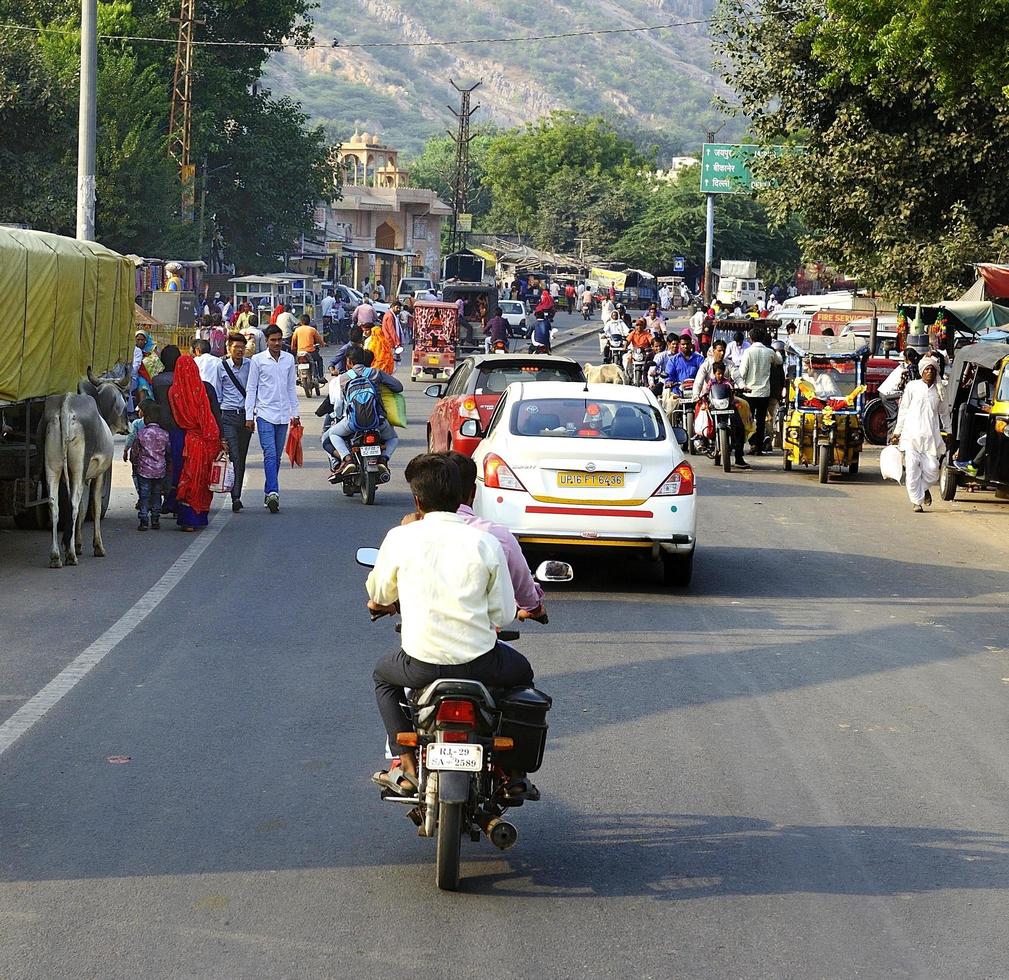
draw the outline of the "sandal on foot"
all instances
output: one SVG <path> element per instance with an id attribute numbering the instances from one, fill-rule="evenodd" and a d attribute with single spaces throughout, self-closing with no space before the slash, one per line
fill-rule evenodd
<path id="1" fill-rule="evenodd" d="M 416 794 L 418 787 L 416 778 L 407 773 L 401 767 L 395 767 L 390 770 L 373 773 L 372 781 L 395 795 L 406 796 Z"/>

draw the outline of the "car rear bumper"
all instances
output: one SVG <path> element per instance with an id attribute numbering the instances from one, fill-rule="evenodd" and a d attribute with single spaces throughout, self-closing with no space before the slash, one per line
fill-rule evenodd
<path id="1" fill-rule="evenodd" d="M 508 527 L 522 544 L 532 546 L 633 550 L 678 553 L 692 551 L 696 538 L 696 495 L 673 497 L 652 497 L 640 503 L 619 505 L 602 501 L 560 503 L 537 499 L 524 492 L 489 490 L 481 484 L 478 488 L 477 512 L 489 519 Z"/>

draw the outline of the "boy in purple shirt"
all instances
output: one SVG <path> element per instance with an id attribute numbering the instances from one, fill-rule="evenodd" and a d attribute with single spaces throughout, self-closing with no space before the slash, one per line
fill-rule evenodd
<path id="1" fill-rule="evenodd" d="M 149 528 L 160 529 L 160 514 L 163 487 L 171 457 L 169 434 L 160 426 L 160 408 L 154 401 L 145 401 L 141 408 L 144 424 L 137 434 L 130 451 L 139 498 L 139 531 L 145 531 Z"/>

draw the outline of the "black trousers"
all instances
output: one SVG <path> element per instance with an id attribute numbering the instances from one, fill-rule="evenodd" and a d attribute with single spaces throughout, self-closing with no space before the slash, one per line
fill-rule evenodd
<path id="1" fill-rule="evenodd" d="M 412 730 L 412 722 L 401 705 L 405 698 L 404 688 L 420 689 L 439 679 L 446 678 L 477 680 L 489 687 L 504 687 L 527 686 L 533 683 L 533 670 L 528 660 L 519 651 L 499 641 L 492 650 L 465 664 L 449 665 L 431 664 L 411 657 L 401 650 L 383 657 L 376 666 L 373 674 L 378 708 L 389 739 L 389 745 L 395 755 L 402 751 L 396 740 L 397 733 Z"/>
<path id="2" fill-rule="evenodd" d="M 222 415 L 221 435 L 228 442 L 229 454 L 235 470 L 233 487 L 231 493 L 233 501 L 241 500 L 241 496 L 247 458 L 252 432 L 246 428 L 244 411 L 223 410 Z"/>
<path id="3" fill-rule="evenodd" d="M 759 398 L 750 396 L 745 397 L 750 406 L 756 428 L 755 433 L 751 441 L 753 448 L 759 451 L 763 450 L 766 428 L 766 420 L 769 401 L 768 397 Z"/>

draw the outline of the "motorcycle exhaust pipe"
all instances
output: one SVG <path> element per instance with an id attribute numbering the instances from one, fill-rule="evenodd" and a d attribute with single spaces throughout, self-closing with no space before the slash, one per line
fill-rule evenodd
<path id="1" fill-rule="evenodd" d="M 494 846 L 503 851 L 508 849 L 516 843 L 518 834 L 515 826 L 499 817 L 494 817 L 481 824 L 483 831 Z"/>

